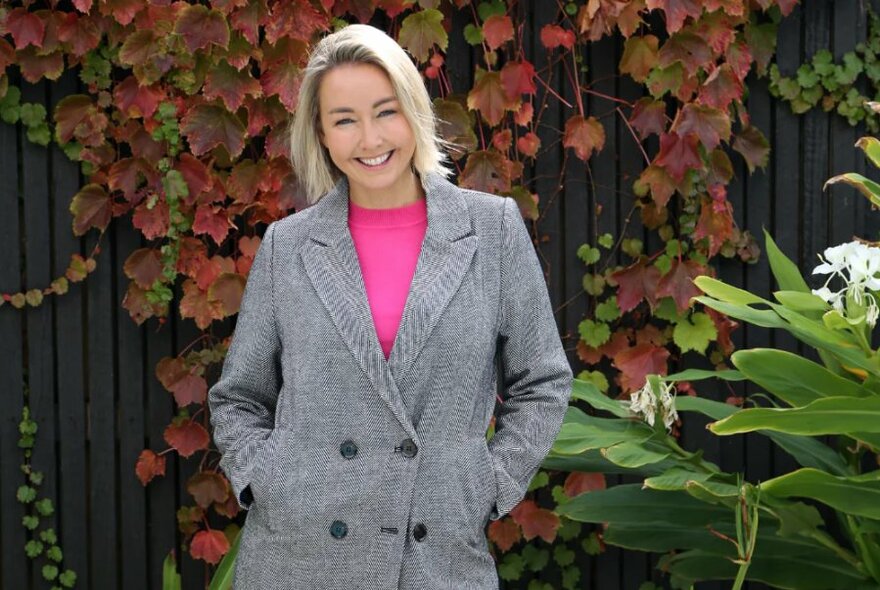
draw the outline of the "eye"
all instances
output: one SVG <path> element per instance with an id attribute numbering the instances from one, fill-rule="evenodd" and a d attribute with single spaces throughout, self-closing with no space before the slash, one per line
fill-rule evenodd
<path id="1" fill-rule="evenodd" d="M 382 116 L 386 114 L 396 114 L 397 112 L 396 110 L 392 109 L 387 109 L 380 112 L 380 116 Z"/>
<path id="2" fill-rule="evenodd" d="M 335 124 L 337 126 L 344 124 L 344 123 L 352 121 L 350 118 L 345 118 L 336 121 Z"/>

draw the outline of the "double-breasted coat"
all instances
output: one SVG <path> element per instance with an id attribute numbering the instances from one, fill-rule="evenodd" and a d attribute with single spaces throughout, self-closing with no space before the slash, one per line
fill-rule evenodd
<path id="1" fill-rule="evenodd" d="M 235 569 L 235 589 L 489 590 L 498 588 L 496 565 L 488 549 L 485 526 L 508 513 L 522 498 L 559 432 L 571 391 L 572 373 L 563 350 L 537 256 L 515 200 L 459 188 L 436 173 L 422 176 L 427 202 L 427 228 L 396 337 L 387 362 L 376 335 L 356 252 L 347 224 L 348 184 L 344 177 L 317 204 L 269 225 L 250 271 L 231 344 L 218 382 L 209 390 L 209 407 L 221 464 L 242 507 L 248 509 Z M 497 412 L 494 437 L 487 444 L 486 433 L 499 391 L 503 400 Z"/>

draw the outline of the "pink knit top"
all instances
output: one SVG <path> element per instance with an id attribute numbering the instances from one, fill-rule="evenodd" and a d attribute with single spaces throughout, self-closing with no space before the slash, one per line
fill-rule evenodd
<path id="1" fill-rule="evenodd" d="M 423 240 L 427 227 L 427 211 L 425 198 L 414 203 L 399 207 L 380 209 L 363 208 L 350 201 L 348 223 L 359 260 L 374 324 L 381 347 L 387 360 L 390 354 L 401 319 Z"/>

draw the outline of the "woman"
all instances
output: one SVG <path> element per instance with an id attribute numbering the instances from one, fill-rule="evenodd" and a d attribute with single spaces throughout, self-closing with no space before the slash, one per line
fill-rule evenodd
<path id="1" fill-rule="evenodd" d="M 242 507 L 248 510 L 236 566 L 236 589 L 496 589 L 499 580 L 485 534 L 486 522 L 506 515 L 522 498 L 557 435 L 569 400 L 572 374 L 560 342 L 541 268 L 515 201 L 459 188 L 447 180 L 429 96 L 415 66 L 397 43 L 376 28 L 352 24 L 320 42 L 309 59 L 291 132 L 292 162 L 314 205 L 269 225 L 250 272 L 234 334 L 219 381 L 209 391 L 211 418 L 223 468 Z M 495 405 L 498 378 L 503 399 L 489 445 L 484 437 Z"/>

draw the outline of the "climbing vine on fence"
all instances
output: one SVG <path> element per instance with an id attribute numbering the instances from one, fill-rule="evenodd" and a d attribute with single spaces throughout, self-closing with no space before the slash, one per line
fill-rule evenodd
<path id="1" fill-rule="evenodd" d="M 625 396 L 642 385 L 647 373 L 666 374 L 668 364 L 689 350 L 708 355 L 717 365 L 733 349 L 729 335 L 735 324 L 711 310 L 690 309 L 691 277 L 709 272 L 716 256 L 752 261 L 759 254 L 752 235 L 736 226 L 725 188 L 733 177 L 733 158 L 742 158 L 750 171 L 766 164 L 770 146 L 760 130 L 751 125 L 743 100 L 747 73 L 765 74 L 775 50 L 777 24 L 797 0 L 595 0 L 556 3 L 554 19 L 540 30 L 541 60 L 524 52 L 525 7 L 515 0 L 249 0 L 121 2 L 106 0 L 73 0 L 69 3 L 8 1 L 0 12 L 0 118 L 26 126 L 29 140 L 46 145 L 50 138 L 81 166 L 85 183 L 71 199 L 72 230 L 77 237 L 93 229 L 103 233 L 115 217 L 128 216 L 151 244 L 125 254 L 124 272 L 131 280 L 122 304 L 136 323 L 163 322 L 171 312 L 193 321 L 203 334 L 176 355 L 159 361 L 155 374 L 174 399 L 178 412 L 165 431 L 166 449 L 144 449 L 133 469 L 144 485 L 165 473 L 165 455 L 200 456 L 202 469 L 186 483 L 194 501 L 176 515 L 192 556 L 215 565 L 229 547 L 229 535 L 209 525 L 209 513 L 235 518 L 238 506 L 210 448 L 206 399 L 209 371 L 217 371 L 229 342 L 213 334 L 213 323 L 236 314 L 263 226 L 305 204 L 287 157 L 285 124 L 296 105 L 299 78 L 310 42 L 347 22 L 378 20 L 414 57 L 436 97 L 443 135 L 460 146 L 453 154 L 461 185 L 516 198 L 526 219 L 537 221 L 558 195 L 535 193 L 536 161 L 546 150 L 564 149 L 558 187 L 571 157 L 583 162 L 587 174 L 591 157 L 604 149 L 607 128 L 621 122 L 644 161 L 644 171 L 622 195 L 596 195 L 597 203 L 618 198 L 629 211 L 621 233 L 594 236 L 576 252 L 586 266 L 583 285 L 591 304 L 577 336 L 577 352 L 586 369 L 580 374 L 608 393 Z M 576 587 L 580 576 L 567 543 L 578 538 L 587 553 L 602 551 L 601 533 L 580 534 L 580 528 L 527 499 L 507 518 L 492 523 L 489 530 L 504 579 L 518 579 L 549 559 L 536 540 L 516 552 L 513 545 L 538 538 L 557 545 L 552 559 L 563 569 L 563 587 Z M 612 34 L 625 38 L 619 72 L 644 86 L 644 97 L 633 103 L 592 89 L 583 56 L 589 44 Z M 16 84 L 58 79 L 66 69 L 76 70 L 85 92 L 60 99 L 49 118 L 34 105 L 21 104 Z M 472 87 L 452 88 L 444 58 L 452 34 L 473 45 L 476 62 Z M 600 474 L 571 474 L 558 486 L 543 472 L 531 488 L 550 487 L 556 503 L 605 483 Z M 62 294 L 67 283 L 2 295 L 17 307 L 39 304 L 43 293 Z M 635 220 L 661 238 L 663 247 L 648 253 L 631 224 Z M 566 121 L 560 130 L 543 120 L 549 104 L 560 104 Z M 464 10 L 470 22 L 463 30 L 451 30 L 451 16 Z M 598 112 L 586 112 L 586 95 L 608 104 Z M 73 262 L 92 270 L 97 252 Z M 563 87 L 572 89 L 573 104 L 563 100 Z M 182 298 L 174 301 L 174 287 L 180 285 Z"/>

